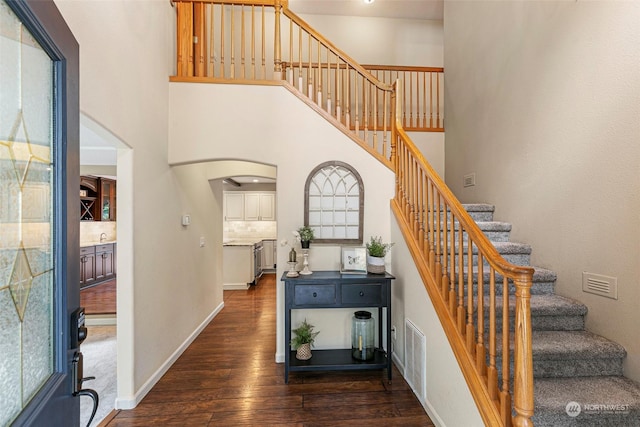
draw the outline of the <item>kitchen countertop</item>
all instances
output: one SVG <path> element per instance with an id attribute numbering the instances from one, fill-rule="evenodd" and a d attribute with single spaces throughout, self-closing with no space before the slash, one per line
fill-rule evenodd
<path id="1" fill-rule="evenodd" d="M 90 242 L 81 242 L 80 246 L 81 248 L 95 246 L 109 244 L 113 244 L 118 242 L 115 240 L 106 240 L 101 242 L 100 241 Z"/>
<path id="2" fill-rule="evenodd" d="M 240 238 L 238 239 L 228 239 L 223 241 L 223 246 L 252 246 L 255 244 L 264 240 L 275 240 L 275 238 Z"/>

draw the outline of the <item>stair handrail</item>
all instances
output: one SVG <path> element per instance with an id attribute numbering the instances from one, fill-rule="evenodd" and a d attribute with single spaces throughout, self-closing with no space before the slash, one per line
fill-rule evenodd
<path id="1" fill-rule="evenodd" d="M 517 266 L 506 261 L 482 231 L 404 131 L 401 121 L 401 79 L 395 82 L 396 113 L 392 131 L 392 146 L 395 152 L 396 192 L 391 204 L 403 234 L 481 415 L 486 425 L 517 426 L 533 426 L 531 419 L 534 410 L 530 298 L 534 270 L 530 267 Z M 515 308 L 513 388 L 513 404 L 509 387 L 509 360 L 509 315 L 508 290 L 509 280 L 515 285 Z M 496 279 L 502 276 L 503 297 L 502 324 L 502 380 L 500 385 L 496 363 L 497 340 L 496 305 Z M 484 307 L 484 260 L 489 265 L 489 305 Z M 473 266 L 474 244 L 477 252 L 477 297 L 473 293 Z M 484 309 L 489 310 L 489 325 L 484 325 Z M 463 260 L 465 254 L 467 258 L 467 276 L 465 282 Z M 466 234 L 466 254 L 462 253 Z M 458 229 L 456 238 L 456 220 Z"/>

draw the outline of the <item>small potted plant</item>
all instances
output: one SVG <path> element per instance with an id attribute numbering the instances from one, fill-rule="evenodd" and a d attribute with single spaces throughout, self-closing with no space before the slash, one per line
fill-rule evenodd
<path id="1" fill-rule="evenodd" d="M 372 236 L 366 245 L 367 253 L 367 269 L 368 273 L 381 274 L 385 273 L 385 257 L 388 252 L 394 243 L 382 243 L 382 236 Z"/>
<path id="2" fill-rule="evenodd" d="M 315 341 L 315 337 L 319 334 L 319 330 L 314 332 L 314 326 L 308 323 L 306 319 L 305 319 L 300 326 L 292 331 L 295 335 L 291 340 L 291 345 L 296 351 L 296 358 L 300 360 L 309 360 L 312 356 L 311 351 L 311 347 Z"/>
<path id="3" fill-rule="evenodd" d="M 297 236 L 299 239 L 301 243 L 301 247 L 305 249 L 309 248 L 310 241 L 314 239 L 314 233 L 313 229 L 308 226 L 301 226 L 297 231 Z"/>

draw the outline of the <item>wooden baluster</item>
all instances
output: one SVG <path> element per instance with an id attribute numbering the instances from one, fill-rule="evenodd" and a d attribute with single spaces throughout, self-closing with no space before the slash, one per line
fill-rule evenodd
<path id="1" fill-rule="evenodd" d="M 510 362 L 509 339 L 510 335 L 509 322 L 509 288 L 508 279 L 505 275 L 503 278 L 503 293 L 502 332 L 502 385 L 500 395 L 500 411 L 504 426 L 507 427 L 511 426 L 512 413 L 511 412 L 512 405 L 509 387 L 510 369 Z"/>
<path id="2" fill-rule="evenodd" d="M 486 352 L 484 340 L 484 295 L 483 256 L 478 246 L 477 262 L 478 274 L 477 312 L 477 324 L 476 357 L 476 367 L 480 375 L 484 377 L 486 374 L 486 364 L 485 362 Z"/>
<path id="3" fill-rule="evenodd" d="M 364 131 L 364 135 L 363 139 L 367 140 L 369 125 L 369 116 L 368 118 L 369 110 L 368 99 L 367 94 L 368 92 L 366 88 L 367 86 L 367 82 L 366 78 L 362 75 L 362 103 L 363 105 L 362 110 L 364 126 L 363 127 Z"/>
<path id="4" fill-rule="evenodd" d="M 359 75 L 354 69 L 354 83 L 353 88 L 354 92 L 355 118 L 355 133 L 358 134 L 360 125 L 360 119 L 359 121 L 360 116 L 359 111 L 358 88 L 358 75 Z"/>
<path id="5" fill-rule="evenodd" d="M 468 239 L 467 256 L 468 282 L 467 305 L 467 314 L 466 339 L 467 351 L 473 356 L 475 353 L 475 347 L 474 343 L 475 339 L 475 330 L 473 320 L 474 307 L 473 298 L 476 293 L 479 295 L 479 290 L 474 292 L 473 287 L 474 274 L 473 271 L 473 252 L 472 248 L 473 244 L 470 235 Z M 461 247 L 459 256 L 463 257 L 463 250 Z M 478 290 L 479 286 L 480 277 L 478 274 Z"/>
<path id="6" fill-rule="evenodd" d="M 282 5 L 281 0 L 274 0 L 275 14 L 275 21 L 274 56 L 274 71 L 276 75 L 275 78 L 278 79 L 283 79 L 282 72 L 282 68 L 281 61 L 282 63 L 281 52 L 281 19 Z"/>
<path id="7" fill-rule="evenodd" d="M 410 86 L 409 95 L 410 93 L 409 100 L 409 104 L 410 108 L 409 115 L 409 127 L 414 127 L 413 116 L 414 105 L 413 104 L 413 96 L 414 92 L 413 87 L 413 73 L 409 71 Z"/>
<path id="8" fill-rule="evenodd" d="M 307 73 L 308 85 L 308 91 L 307 95 L 310 100 L 313 100 L 313 82 L 311 66 L 312 46 L 312 39 L 311 35 L 308 35 L 308 69 Z"/>
<path id="9" fill-rule="evenodd" d="M 335 78 L 336 78 L 335 82 L 336 90 L 336 117 L 338 121 L 342 123 L 341 93 L 341 85 L 340 85 L 342 78 L 342 68 L 340 63 L 340 59 L 336 54 L 336 73 Z"/>
<path id="10" fill-rule="evenodd" d="M 331 88 L 331 83 L 335 80 L 332 77 L 333 69 L 331 59 L 330 61 L 331 52 L 327 46 L 327 104 L 327 112 L 331 115 L 333 115 L 332 105 Z"/>
<path id="11" fill-rule="evenodd" d="M 225 48 L 225 33 L 224 26 L 225 20 L 224 15 L 225 11 L 224 4 L 221 4 L 220 32 L 220 70 L 221 78 L 225 78 L 225 54 L 224 56 Z"/>
<path id="12" fill-rule="evenodd" d="M 387 159 L 387 150 L 388 142 L 387 135 L 389 130 L 388 127 L 388 99 L 389 95 L 387 91 L 383 91 L 383 109 L 384 107 L 383 116 L 383 140 L 382 144 L 383 148 L 383 156 Z"/>
<path id="13" fill-rule="evenodd" d="M 490 278 L 489 289 L 489 365 L 487 373 L 487 387 L 492 400 L 496 401 L 498 397 L 498 372 L 496 366 L 496 300 L 496 294 L 495 271 L 491 266 L 488 274 Z M 503 330 L 503 334 L 508 334 L 508 330 Z"/>
<path id="14" fill-rule="evenodd" d="M 463 336 L 465 336 L 465 329 L 464 324 L 466 315 L 464 305 L 464 299 L 465 293 L 464 293 L 463 248 L 464 241 L 463 236 L 463 230 L 462 223 L 458 220 L 458 299 L 457 322 L 458 329 Z M 471 284 L 467 289 L 468 293 L 472 294 Z M 467 276 L 472 278 L 472 271 L 468 271 Z M 452 214 L 452 222 L 455 222 L 455 218 Z"/>
<path id="15" fill-rule="evenodd" d="M 256 73 L 255 70 L 256 63 L 255 62 L 255 5 L 251 5 L 251 80 L 255 80 Z"/>
<path id="16" fill-rule="evenodd" d="M 351 87 L 350 80 L 351 72 L 348 64 L 345 64 L 346 68 L 345 77 L 345 84 L 346 88 L 345 93 L 346 93 L 345 108 L 346 108 L 345 115 L 345 125 L 349 130 L 351 122 L 351 107 L 352 103 L 351 92 Z"/>
<path id="17" fill-rule="evenodd" d="M 456 306 L 457 302 L 456 283 L 456 279 L 455 246 L 455 224 L 453 220 L 453 213 L 454 212 L 450 211 L 450 215 L 444 217 L 446 222 L 448 217 L 450 217 L 450 231 L 451 235 L 449 252 L 450 254 L 449 258 L 450 262 L 450 276 L 449 283 L 450 281 L 449 301 L 450 305 L 449 306 L 450 311 L 455 321 L 457 314 L 457 310 Z"/>
<path id="18" fill-rule="evenodd" d="M 317 94 L 316 99 L 317 104 L 322 110 L 322 103 L 323 95 L 322 97 L 323 83 L 322 71 L 321 52 L 321 44 L 319 38 L 317 41 L 317 66 L 316 93 Z"/>
<path id="19" fill-rule="evenodd" d="M 373 92 L 372 94 L 373 112 L 373 149 L 377 152 L 379 152 L 377 143 L 378 129 L 378 91 L 376 86 L 370 83 L 370 87 Z"/>
<path id="20" fill-rule="evenodd" d="M 299 39 L 298 44 L 299 48 L 298 55 L 299 55 L 298 62 L 298 89 L 302 94 L 303 92 L 303 81 L 302 58 L 302 44 L 303 40 L 302 35 L 302 29 L 303 28 L 299 27 L 298 36 Z"/>
<path id="21" fill-rule="evenodd" d="M 423 129 L 428 127 L 427 116 L 427 83 L 426 78 L 428 73 L 423 73 L 423 112 L 422 125 Z"/>
<path id="22" fill-rule="evenodd" d="M 441 261 L 442 253 L 441 246 L 442 242 L 441 227 L 441 196 L 439 192 L 436 195 L 437 205 L 434 207 L 437 209 L 436 214 L 437 217 L 435 221 L 436 232 L 435 241 L 436 248 L 435 269 L 436 275 L 435 277 L 437 282 L 441 283 L 442 277 L 442 259 Z"/>
<path id="23" fill-rule="evenodd" d="M 403 122 L 403 127 L 407 128 L 407 109 L 408 111 L 407 102 L 408 99 L 407 94 L 407 88 L 409 85 L 407 84 L 406 71 L 404 71 L 403 74 L 403 80 L 405 81 L 404 90 L 405 90 L 403 98 L 404 100 L 403 117 L 402 124 Z"/>
<path id="24" fill-rule="evenodd" d="M 436 246 L 435 240 L 437 237 L 435 234 L 435 191 L 431 180 L 429 180 L 429 191 L 430 195 L 429 206 L 429 245 L 430 249 L 429 256 L 429 264 L 431 273 L 437 280 L 437 276 L 435 273 L 435 267 L 436 259 L 435 244 Z"/>
<path id="25" fill-rule="evenodd" d="M 433 78 L 432 73 L 429 74 L 430 92 L 430 121 L 429 128 L 433 129 L 433 113 L 434 109 L 433 102 Z"/>
<path id="26" fill-rule="evenodd" d="M 294 48 L 293 25 L 294 25 L 293 20 L 289 19 L 289 68 L 288 73 L 289 71 L 289 77 L 288 82 L 295 88 L 294 81 L 294 74 L 295 70 L 294 65 L 294 55 L 293 57 Z"/>
<path id="27" fill-rule="evenodd" d="M 235 20 L 234 16 L 235 8 L 232 4 L 231 8 L 231 12 L 230 23 L 231 27 L 230 34 L 229 38 L 230 38 L 230 78 L 235 80 Z"/>
<path id="28" fill-rule="evenodd" d="M 449 299 L 449 280 L 447 248 L 448 248 L 448 227 L 446 209 L 447 205 L 444 202 L 441 208 L 444 214 L 439 219 L 442 223 L 442 262 L 442 272 L 441 287 L 444 300 L 449 303 L 450 311 L 452 315 L 454 314 L 453 307 L 456 302 Z"/>
<path id="29" fill-rule="evenodd" d="M 423 253 L 424 249 L 424 240 L 425 236 L 424 229 L 425 218 L 424 199 L 424 194 L 425 172 L 421 166 L 418 182 L 417 195 L 418 193 L 418 204 L 417 206 L 419 222 L 419 231 L 417 239 L 419 246 L 421 252 Z"/>
<path id="30" fill-rule="evenodd" d="M 436 94 L 437 116 L 436 122 L 437 128 L 439 128 L 443 127 L 443 123 L 441 123 L 440 108 L 440 85 L 439 81 L 440 77 L 440 73 L 435 73 L 436 75 Z"/>
<path id="31" fill-rule="evenodd" d="M 245 34 L 246 31 L 245 26 L 245 16 L 244 5 L 241 5 L 241 48 L 241 79 L 245 79 L 246 74 L 245 65 L 246 67 L 245 60 L 246 45 Z"/>
<path id="32" fill-rule="evenodd" d="M 195 76 L 201 77 L 206 75 L 206 41 L 205 18 L 205 3 L 193 3 L 194 13 L 194 34 L 193 38 L 194 48 L 194 66 Z"/>
<path id="33" fill-rule="evenodd" d="M 516 289 L 515 295 L 516 299 L 515 311 L 514 364 L 514 410 L 516 413 L 512 424 L 517 427 L 532 427 L 531 415 L 533 416 L 534 403 L 533 388 L 533 377 L 532 344 L 530 310 L 530 300 L 531 276 L 526 277 L 517 277 L 514 281 Z"/>
<path id="34" fill-rule="evenodd" d="M 396 124 L 394 118 L 397 110 L 396 101 L 396 96 L 398 85 L 397 81 L 390 96 L 390 110 L 391 124 L 390 122 L 391 130 L 391 143 L 390 160 L 392 165 L 395 165 L 397 138 Z"/>
<path id="35" fill-rule="evenodd" d="M 262 5 L 261 16 L 261 41 L 262 39 L 261 48 L 261 79 L 266 79 L 266 41 L 265 18 L 265 7 L 266 6 Z"/>
<path id="36" fill-rule="evenodd" d="M 416 210 L 418 203 L 417 196 L 417 192 L 418 184 L 417 186 L 418 176 L 418 163 L 414 157 L 412 157 L 412 173 L 411 194 L 412 198 L 411 207 L 411 213 L 413 225 L 413 234 L 414 238 L 417 238 L 419 234 L 419 227 L 418 216 Z"/>
<path id="37" fill-rule="evenodd" d="M 209 44 L 209 64 L 207 74 L 210 77 L 215 77 L 215 43 L 214 33 L 215 35 L 215 16 L 214 14 L 215 4 L 210 4 L 210 22 L 209 33 L 210 37 Z"/>
<path id="38" fill-rule="evenodd" d="M 193 67 L 193 10 L 192 3 L 176 2 L 177 30 L 177 61 L 176 68 L 178 76 L 191 76 Z"/>

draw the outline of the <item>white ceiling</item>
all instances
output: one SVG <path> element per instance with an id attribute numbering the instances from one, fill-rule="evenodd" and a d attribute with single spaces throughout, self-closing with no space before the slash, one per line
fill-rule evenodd
<path id="1" fill-rule="evenodd" d="M 294 13 L 305 14 L 339 15 L 373 17 L 380 17 L 410 19 L 437 20 L 443 20 L 443 10 L 444 0 L 376 0 L 370 4 L 365 4 L 363 0 L 289 0 L 289 7 Z"/>

